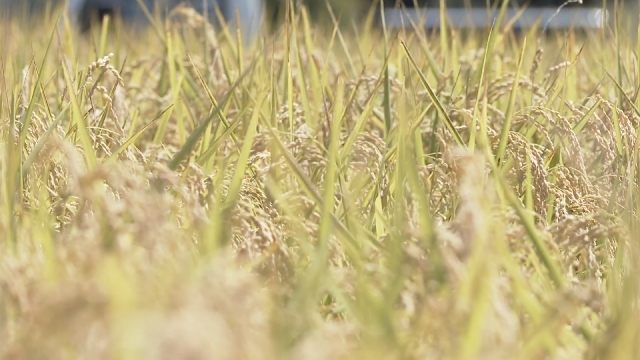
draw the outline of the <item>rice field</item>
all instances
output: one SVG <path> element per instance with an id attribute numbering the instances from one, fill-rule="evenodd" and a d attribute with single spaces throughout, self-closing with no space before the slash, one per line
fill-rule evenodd
<path id="1" fill-rule="evenodd" d="M 373 25 L 375 8 L 359 26 L 317 26 L 304 8 L 291 12 L 284 23 L 247 45 L 240 34 L 212 29 L 198 14 L 186 8 L 177 12 L 178 22 L 157 21 L 145 31 L 135 32 L 115 20 L 82 36 L 51 16 L 27 25 L 15 19 L 0 24 L 0 205 L 0 359 L 636 359 L 640 350 L 639 215 L 640 36 L 619 23 L 595 31 L 542 32 L 538 27 L 516 33 L 499 20 L 494 28 L 471 33 L 447 28 L 427 33 L 419 29 L 391 31 Z"/>

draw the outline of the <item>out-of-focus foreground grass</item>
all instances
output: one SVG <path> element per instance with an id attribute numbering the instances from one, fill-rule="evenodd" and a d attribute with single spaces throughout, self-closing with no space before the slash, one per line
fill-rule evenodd
<path id="1" fill-rule="evenodd" d="M 81 36 L 46 19 L 25 27 L 10 19 L 1 23 L 0 134 L 0 359 L 405 359 L 409 358 L 556 359 L 600 358 L 634 359 L 640 345 L 638 228 L 640 43 L 614 27 L 588 33 L 543 33 L 536 29 L 515 35 L 505 23 L 494 30 L 466 34 L 449 30 L 427 35 L 420 30 L 389 33 L 368 26 L 325 33 L 310 25 L 303 10 L 271 37 L 266 35 L 250 47 L 238 47 L 235 34 L 213 32 L 198 15 L 184 9 L 180 26 L 161 24 L 136 34 L 121 26 Z"/>

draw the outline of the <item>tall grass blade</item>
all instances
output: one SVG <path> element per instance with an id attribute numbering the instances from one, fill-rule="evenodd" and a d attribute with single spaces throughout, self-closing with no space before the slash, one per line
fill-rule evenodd
<path id="1" fill-rule="evenodd" d="M 422 83 L 436 107 L 440 115 L 444 119 L 445 125 L 447 129 L 452 135 L 454 140 L 458 146 L 465 146 L 462 138 L 457 130 L 454 125 L 452 121 L 444 107 L 429 84 L 425 76 L 422 72 L 418 67 L 414 60 L 405 43 L 402 41 L 402 45 L 409 60 L 415 71 L 417 72 Z"/>
<path id="2" fill-rule="evenodd" d="M 502 162 L 505 156 L 509 133 L 510 133 L 514 115 L 516 98 L 519 87 L 520 73 L 526 49 L 526 37 L 523 42 L 522 49 L 518 62 L 509 99 L 507 110 L 505 114 L 505 122 L 501 129 L 500 140 L 496 156 L 499 165 Z"/>
<path id="3" fill-rule="evenodd" d="M 84 118 L 81 104 L 74 89 L 74 84 L 67 68 L 62 68 L 70 100 L 71 108 L 71 120 L 77 131 L 78 137 L 83 150 L 88 170 L 93 170 L 98 164 L 97 157 L 93 145 L 93 140 L 89 128 L 88 119 Z"/>
<path id="4" fill-rule="evenodd" d="M 244 79 L 254 68 L 257 62 L 258 58 L 255 58 L 250 65 L 236 80 L 231 86 L 222 100 L 218 105 L 214 107 L 208 117 L 194 130 L 185 143 L 172 158 L 168 166 L 172 170 L 176 170 L 181 162 L 185 161 L 198 142 L 204 134 L 206 129 L 210 124 L 220 113 L 222 108 L 225 106 L 232 96 L 236 88 L 241 84 Z"/>

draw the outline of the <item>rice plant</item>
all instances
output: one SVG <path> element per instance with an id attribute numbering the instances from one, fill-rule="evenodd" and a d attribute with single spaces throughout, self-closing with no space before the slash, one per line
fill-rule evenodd
<path id="1" fill-rule="evenodd" d="M 396 31 L 373 25 L 374 7 L 364 23 L 327 29 L 313 24 L 305 7 L 289 7 L 285 23 L 248 45 L 239 34 L 213 28 L 197 12 L 183 8 L 145 30 L 133 32 L 117 21 L 78 35 L 64 17 L 46 16 L 26 27 L 18 18 L 1 22 L 0 34 L 4 52 L 0 56 L 0 178 L 0 359 L 634 359 L 639 350 L 638 267 L 638 155 L 640 69 L 638 36 L 615 22 L 599 31 L 543 32 L 539 27 L 517 33 L 498 19 L 493 28 L 469 32 L 445 27 L 430 33 L 416 26 Z"/>

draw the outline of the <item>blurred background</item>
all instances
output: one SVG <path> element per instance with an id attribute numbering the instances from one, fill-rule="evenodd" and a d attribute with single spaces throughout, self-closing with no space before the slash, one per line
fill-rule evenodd
<path id="1" fill-rule="evenodd" d="M 386 9 L 384 15 L 388 26 L 395 27 L 406 26 L 412 21 L 429 28 L 437 28 L 439 24 L 439 14 L 440 0 L 293 0 L 298 4 L 304 4 L 317 24 L 333 26 L 331 12 L 340 23 L 349 25 L 362 20 L 373 11 L 378 10 L 381 1 Z M 514 17 L 523 6 L 528 9 L 518 16 L 522 19 L 515 26 L 527 27 L 540 19 L 551 28 L 564 28 L 574 25 L 578 27 L 600 27 L 607 13 L 598 10 L 607 9 L 609 14 L 615 5 L 624 5 L 632 10 L 625 11 L 626 19 L 637 23 L 638 13 L 637 2 L 625 2 L 621 0 L 575 0 L 566 2 L 561 0 L 511 0 L 509 5 L 510 11 L 507 17 Z M 443 2 L 447 6 L 449 27 L 484 27 L 491 22 L 503 0 L 449 0 Z M 24 15 L 28 16 L 45 12 L 62 4 L 65 0 L 0 0 L 0 14 Z M 265 21 L 274 27 L 281 23 L 285 16 L 287 0 L 264 0 L 266 6 Z M 87 0 L 104 6 L 110 0 Z M 179 4 L 180 0 L 165 0 Z M 123 3 L 123 0 L 115 0 L 116 3 Z M 556 11 L 562 5 L 562 11 Z M 378 20 L 380 11 L 376 11 Z M 137 0 L 129 0 L 134 4 Z M 145 0 L 152 4 L 153 0 Z M 493 12 L 487 10 L 492 8 Z"/>
<path id="2" fill-rule="evenodd" d="M 338 0 L 299 0 L 298 3 L 303 3 L 309 8 L 310 12 L 315 19 L 326 19 L 329 14 L 327 3 L 335 14 L 340 15 L 340 20 L 351 19 L 361 17 L 373 8 L 379 7 L 379 0 L 352 0 L 348 1 Z M 563 6 L 562 12 L 572 13 L 573 17 L 582 15 L 580 11 L 599 9 L 612 6 L 614 0 L 597 0 L 584 0 L 580 3 L 576 0 L 571 1 L 553 0 L 511 0 L 509 7 L 514 10 L 524 7 L 529 9 L 527 13 L 541 14 L 541 9 L 556 12 L 558 7 Z M 413 14 L 430 12 L 438 16 L 441 0 L 381 0 L 387 10 L 387 16 L 394 13 L 394 8 L 396 14 Z M 498 8 L 503 0 L 445 0 L 445 5 L 454 15 L 463 12 L 468 13 L 475 11 L 482 11 L 486 13 L 487 8 Z M 266 0 L 271 19 L 276 22 L 284 16 L 286 0 Z M 458 26 L 463 26 L 464 19 L 453 17 L 452 22 L 459 22 Z M 426 26 L 438 26 L 432 22 L 427 21 Z"/>

